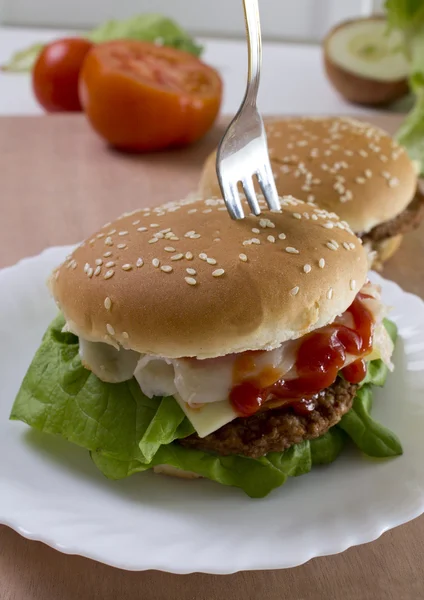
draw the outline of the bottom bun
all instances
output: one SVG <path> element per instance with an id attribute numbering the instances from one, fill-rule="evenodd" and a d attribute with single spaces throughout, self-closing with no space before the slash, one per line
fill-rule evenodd
<path id="1" fill-rule="evenodd" d="M 371 252 L 375 252 L 375 254 L 372 265 L 372 269 L 379 271 L 383 269 L 384 262 L 386 262 L 399 248 L 401 244 L 404 236 L 400 234 L 395 236 L 388 238 L 382 241 L 369 244 L 371 243 L 366 244 Z"/>
<path id="2" fill-rule="evenodd" d="M 158 465 L 153 468 L 154 473 L 159 474 L 186 479 L 194 479 L 201 478 L 201 476 L 193 472 L 187 471 L 168 465 Z"/>

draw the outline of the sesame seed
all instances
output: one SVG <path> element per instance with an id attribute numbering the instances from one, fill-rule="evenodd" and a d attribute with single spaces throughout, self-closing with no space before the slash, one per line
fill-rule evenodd
<path id="1" fill-rule="evenodd" d="M 185 256 L 181 253 L 177 253 L 179 254 L 176 254 L 172 256 L 171 257 L 171 261 L 174 261 L 182 259 Z"/>
<path id="2" fill-rule="evenodd" d="M 366 169 L 364 172 L 366 177 L 369 178 L 373 177 L 372 176 L 372 171 L 370 169 Z"/>
<path id="3" fill-rule="evenodd" d="M 192 277 L 186 277 L 184 278 L 186 282 L 190 285 L 196 285 L 197 283 L 196 279 L 195 279 Z"/>
<path id="4" fill-rule="evenodd" d="M 253 244 L 260 245 L 260 240 L 257 238 L 252 238 L 251 241 Z"/>
<path id="5" fill-rule="evenodd" d="M 117 247 L 119 249 L 124 249 L 128 246 L 124 243 L 120 243 L 122 244 L 118 244 Z"/>
<path id="6" fill-rule="evenodd" d="M 248 259 L 246 254 L 242 253 L 240 254 L 239 255 L 239 259 L 244 262 L 247 262 Z"/>
<path id="7" fill-rule="evenodd" d="M 152 261 L 152 265 L 157 268 L 160 264 L 160 260 L 157 258 L 153 258 Z"/>
<path id="8" fill-rule="evenodd" d="M 389 179 L 388 183 L 391 188 L 395 187 L 399 185 L 399 179 L 395 177 L 391 177 L 393 178 Z"/>
<path id="9" fill-rule="evenodd" d="M 121 231 L 117 234 L 120 236 L 124 236 L 128 234 L 128 231 Z"/>
<path id="10" fill-rule="evenodd" d="M 271 243 L 275 243 L 275 237 L 271 235 L 269 235 L 268 237 L 267 235 L 267 240 Z"/>
<path id="11" fill-rule="evenodd" d="M 141 227 L 137 228 L 137 231 L 142 232 L 144 232 L 148 230 L 148 228 L 143 226 L 144 227 Z"/>
<path id="12" fill-rule="evenodd" d="M 85 263 L 84 270 L 85 273 L 87 273 L 90 267 L 89 263 Z"/>
<path id="13" fill-rule="evenodd" d="M 87 272 L 87 275 L 90 279 L 93 276 L 94 270 L 91 268 L 89 268 Z"/>
<path id="14" fill-rule="evenodd" d="M 330 287 L 327 293 L 327 297 L 329 300 L 332 299 L 333 295 L 333 288 Z"/>
<path id="15" fill-rule="evenodd" d="M 356 177 L 355 180 L 356 183 L 360 184 L 364 184 L 366 183 L 366 179 L 363 177 Z"/>
<path id="16" fill-rule="evenodd" d="M 177 250 L 173 247 L 171 246 L 167 246 L 163 249 L 167 252 L 174 252 Z"/>
<path id="17" fill-rule="evenodd" d="M 194 275 L 193 276 L 197 274 L 197 271 L 193 268 L 186 268 L 186 272 L 190 275 Z"/>
<path id="18" fill-rule="evenodd" d="M 331 250 L 336 251 L 337 249 L 338 248 L 331 243 L 332 242 L 327 242 L 326 244 L 327 248 L 329 248 Z"/>
<path id="19" fill-rule="evenodd" d="M 110 251 L 106 252 L 102 255 L 106 258 L 110 257 L 112 254 L 112 252 Z"/>
<path id="20" fill-rule="evenodd" d="M 315 199 L 315 196 L 311 194 L 310 193 L 307 197 L 307 202 L 309 203 L 313 203 Z"/>
<path id="21" fill-rule="evenodd" d="M 256 234 L 259 234 L 260 232 L 261 231 L 257 228 L 252 228 L 252 232 Z"/>
<path id="22" fill-rule="evenodd" d="M 322 223 L 322 227 L 328 229 L 332 229 L 334 226 L 335 225 L 331 222 L 327 222 L 323 224 Z"/>
<path id="23" fill-rule="evenodd" d="M 287 247 L 285 248 L 286 252 L 293 254 L 299 254 L 299 250 L 295 249 L 297 248 L 291 247 Z"/>
<path id="24" fill-rule="evenodd" d="M 104 301 L 104 306 L 106 310 L 110 311 L 111 309 L 112 303 L 110 298 L 108 297 L 106 297 Z"/>
<path id="25" fill-rule="evenodd" d="M 225 273 L 224 269 L 220 268 L 222 269 L 217 269 L 212 272 L 212 274 L 214 277 L 218 277 L 223 275 Z"/>
<path id="26" fill-rule="evenodd" d="M 138 225 L 140 222 L 139 218 L 138 220 L 133 221 L 132 224 L 134 226 Z"/>
<path id="27" fill-rule="evenodd" d="M 160 267 L 163 272 L 169 273 L 173 271 L 173 267 L 168 265 L 165 265 Z"/>
<path id="28" fill-rule="evenodd" d="M 339 247 L 339 245 L 337 241 L 332 239 L 332 240 L 329 241 L 336 247 L 337 250 Z"/>
<path id="29" fill-rule="evenodd" d="M 298 293 L 300 288 L 298 287 L 300 286 L 296 286 L 294 287 L 290 290 L 290 294 L 294 296 L 296 296 Z"/>
<path id="30" fill-rule="evenodd" d="M 169 238 L 169 239 L 173 241 L 179 241 L 179 238 L 177 236 L 173 235 Z"/>
<path id="31" fill-rule="evenodd" d="M 312 268 L 310 264 L 305 264 L 303 268 L 303 270 L 305 273 L 309 273 L 310 272 Z"/>
<path id="32" fill-rule="evenodd" d="M 293 212 L 293 217 L 299 220 L 302 219 L 302 215 L 300 213 L 296 212 L 294 214 Z"/>
<path id="33" fill-rule="evenodd" d="M 388 162 L 388 157 L 384 155 L 380 155 L 380 157 L 379 157 L 382 163 L 383 162 L 385 163 Z"/>
<path id="34" fill-rule="evenodd" d="M 206 209 L 205 208 L 202 212 L 202 213 L 207 214 L 212 212 L 212 209 L 210 208 Z"/>
<path id="35" fill-rule="evenodd" d="M 114 274 L 114 270 L 111 269 L 107 271 L 104 276 L 104 279 L 108 279 L 111 278 Z"/>
<path id="36" fill-rule="evenodd" d="M 95 270 L 94 271 L 94 275 L 97 276 L 100 274 L 101 270 L 101 266 L 97 266 Z"/>
<path id="37" fill-rule="evenodd" d="M 127 339 L 129 338 L 129 334 L 125 331 L 123 331 L 122 334 L 122 338 Z"/>
<path id="38" fill-rule="evenodd" d="M 191 237 L 191 239 L 197 239 L 201 237 L 201 235 L 199 234 L 193 234 Z"/>
<path id="39" fill-rule="evenodd" d="M 190 252 L 186 252 L 185 257 L 188 260 L 192 260 L 193 258 L 193 254 Z"/>
<path id="40" fill-rule="evenodd" d="M 343 242 L 343 246 L 346 250 L 350 250 L 350 246 L 348 242 Z"/>
<path id="41" fill-rule="evenodd" d="M 259 223 L 262 228 L 266 228 L 267 227 L 267 223 L 266 219 L 261 218 L 259 222 Z"/>
<path id="42" fill-rule="evenodd" d="M 350 249 L 354 249 L 355 248 L 355 244 L 352 242 L 349 243 Z"/>
<path id="43" fill-rule="evenodd" d="M 100 259 L 97 259 L 96 258 L 95 263 L 97 266 L 101 266 L 103 264 L 103 260 L 99 258 Z"/>
<path id="44" fill-rule="evenodd" d="M 316 221 L 317 219 L 318 221 L 318 216 L 316 214 L 312 214 L 311 217 L 311 219 Z"/>
<path id="45" fill-rule="evenodd" d="M 115 336 L 115 331 L 113 327 L 113 326 L 108 323 L 107 325 L 106 323 L 106 329 L 109 335 L 113 336 L 114 334 Z"/>
<path id="46" fill-rule="evenodd" d="M 113 242 L 110 236 L 109 236 L 105 238 L 105 245 L 112 246 L 113 244 Z"/>
<path id="47" fill-rule="evenodd" d="M 356 280 L 352 279 L 350 281 L 350 288 L 353 292 L 355 290 L 356 286 Z"/>
<path id="48" fill-rule="evenodd" d="M 151 223 L 150 226 L 150 227 L 155 228 L 159 227 L 159 224 L 155 223 Z"/>
<path id="49" fill-rule="evenodd" d="M 205 253 L 200 253 L 199 256 L 200 259 L 206 261 L 207 259 L 207 254 Z"/>
<path id="50" fill-rule="evenodd" d="M 325 267 L 325 260 L 324 258 L 320 258 L 318 264 L 321 269 Z"/>
<path id="51" fill-rule="evenodd" d="M 108 234 L 108 235 L 112 235 L 116 233 L 116 229 L 113 229 L 109 231 Z"/>
<path id="52" fill-rule="evenodd" d="M 286 237 L 286 234 L 282 233 L 281 232 L 278 236 L 279 239 L 282 240 L 286 239 L 287 235 Z"/>
<path id="53" fill-rule="evenodd" d="M 105 264 L 106 268 L 110 268 L 115 266 L 115 262 L 111 261 L 110 261 Z"/>
<path id="54" fill-rule="evenodd" d="M 122 264 L 122 269 L 126 271 L 128 271 L 132 269 L 133 268 L 131 264 L 127 263 L 123 265 Z"/>
<path id="55" fill-rule="evenodd" d="M 142 258 L 138 258 L 136 262 L 136 267 L 139 268 L 142 266 L 143 266 L 144 262 Z"/>
<path id="56" fill-rule="evenodd" d="M 216 265 L 217 263 L 216 259 L 209 257 L 207 259 L 207 263 L 212 265 Z"/>
<path id="57" fill-rule="evenodd" d="M 159 238 L 155 237 L 153 238 L 152 238 L 147 242 L 150 244 L 151 244 L 155 243 L 159 241 Z"/>
<path id="58" fill-rule="evenodd" d="M 198 211 L 196 210 L 198 209 L 193 208 L 195 209 L 192 209 L 188 210 L 188 214 L 193 214 Z"/>
<path id="59" fill-rule="evenodd" d="M 191 230 L 187 232 L 184 235 L 184 237 L 190 237 L 196 232 L 193 230 Z"/>

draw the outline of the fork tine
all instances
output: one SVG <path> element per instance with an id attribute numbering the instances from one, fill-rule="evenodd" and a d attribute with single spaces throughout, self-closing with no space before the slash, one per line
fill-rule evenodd
<path id="1" fill-rule="evenodd" d="M 221 190 L 223 194 L 227 208 L 232 219 L 242 219 L 245 217 L 237 186 L 230 182 L 225 182 L 221 180 L 220 182 L 221 186 Z"/>
<path id="2" fill-rule="evenodd" d="M 252 211 L 255 215 L 259 215 L 261 211 L 254 187 L 253 182 L 251 178 L 245 178 L 241 181 L 246 198 L 246 199 Z"/>
<path id="3" fill-rule="evenodd" d="M 262 169 L 257 171 L 257 176 L 259 184 L 268 206 L 270 210 L 274 210 L 277 211 L 281 210 L 281 207 L 271 168 L 269 164 L 264 164 Z"/>

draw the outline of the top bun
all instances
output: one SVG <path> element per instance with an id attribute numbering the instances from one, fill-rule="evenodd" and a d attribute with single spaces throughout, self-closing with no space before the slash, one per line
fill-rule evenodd
<path id="1" fill-rule="evenodd" d="M 276 184 L 279 194 L 289 194 L 306 201 L 312 201 L 329 211 L 334 211 L 343 219 L 347 221 L 356 233 L 368 232 L 377 225 L 395 217 L 403 211 L 415 194 L 417 183 L 417 170 L 403 147 L 396 143 L 386 132 L 365 122 L 343 117 L 339 118 L 306 117 L 269 120 L 265 124 L 268 140 L 269 152 Z M 215 171 L 215 152 L 205 162 L 199 192 L 203 198 L 222 197 Z"/>
<path id="2" fill-rule="evenodd" d="M 52 275 L 50 283 L 53 294 L 66 319 L 69 330 L 88 340 L 120 345 L 144 353 L 172 358 L 183 357 L 209 358 L 248 350 L 271 349 L 290 339 L 294 339 L 328 323 L 349 306 L 366 279 L 368 263 L 367 255 L 360 242 L 336 215 L 289 197 L 282 199 L 282 212 L 264 212 L 260 217 L 250 216 L 236 222 L 230 218 L 222 200 L 187 200 L 124 215 L 114 222 L 106 225 L 76 249 Z"/>

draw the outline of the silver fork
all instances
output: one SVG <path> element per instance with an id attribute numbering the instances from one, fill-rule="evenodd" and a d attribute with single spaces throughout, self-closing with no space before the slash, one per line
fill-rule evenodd
<path id="1" fill-rule="evenodd" d="M 229 213 L 233 219 L 244 219 L 244 214 L 237 187 L 240 181 L 250 209 L 255 215 L 259 215 L 261 211 L 255 191 L 252 176 L 256 176 L 268 206 L 272 210 L 280 210 L 280 205 L 269 159 L 266 135 L 262 119 L 257 108 L 256 103 L 259 85 L 262 56 L 262 47 L 258 0 L 243 0 L 248 44 L 248 75 L 246 92 L 239 110 L 227 129 L 217 149 L 216 170 L 221 192 Z"/>

